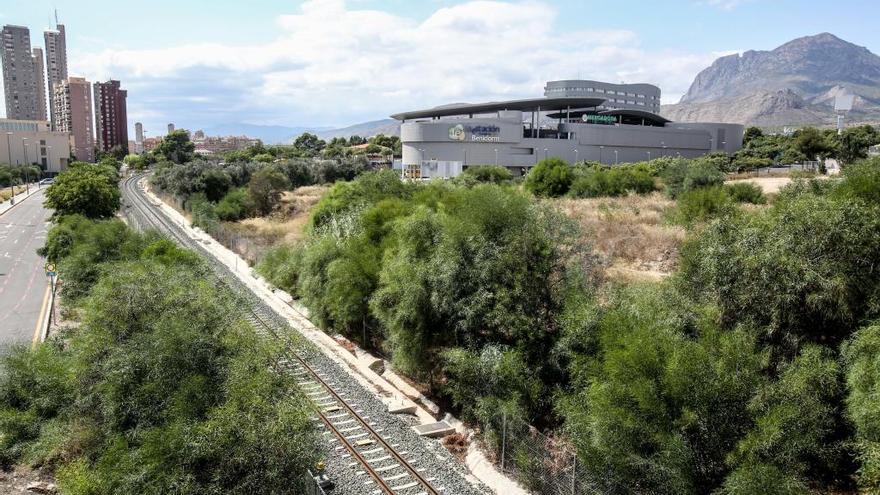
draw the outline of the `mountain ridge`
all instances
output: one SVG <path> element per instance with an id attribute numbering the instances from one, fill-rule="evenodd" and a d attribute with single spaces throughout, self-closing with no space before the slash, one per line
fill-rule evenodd
<path id="1" fill-rule="evenodd" d="M 850 115 L 852 121 L 880 121 L 880 58 L 865 47 L 859 46 L 826 32 L 794 39 L 768 51 L 750 50 L 742 53 L 720 57 L 696 76 L 688 91 L 677 104 L 662 106 L 661 113 L 666 117 L 679 121 L 715 121 L 769 126 L 784 125 L 831 125 L 835 120 L 834 97 L 845 92 L 856 95 L 856 104 Z"/>

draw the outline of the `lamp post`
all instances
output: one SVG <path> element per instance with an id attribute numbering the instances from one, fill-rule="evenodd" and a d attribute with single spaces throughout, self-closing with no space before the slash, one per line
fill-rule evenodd
<path id="1" fill-rule="evenodd" d="M 29 194 L 29 162 L 27 150 L 28 144 L 24 142 L 29 138 L 22 138 L 23 147 L 24 151 L 25 159 L 25 163 L 26 185 L 26 194 Z"/>
<path id="2" fill-rule="evenodd" d="M 50 146 L 45 147 L 47 148 L 47 166 L 46 168 L 48 172 L 48 168 L 51 167 L 51 154 L 52 146 L 48 145 Z"/>
<path id="3" fill-rule="evenodd" d="M 573 151 L 575 156 L 575 165 L 578 161 L 578 149 L 574 149 Z"/>
<path id="4" fill-rule="evenodd" d="M 599 146 L 600 150 L 599 159 L 600 164 L 604 163 L 603 162 L 603 160 L 602 153 L 603 155 L 604 146 Z"/>
<path id="5" fill-rule="evenodd" d="M 543 149 L 544 153 L 544 159 L 547 160 L 548 156 L 548 149 L 546 148 Z"/>
<path id="6" fill-rule="evenodd" d="M 651 161 L 651 152 L 649 151 L 647 151 L 648 161 Z"/>
<path id="7" fill-rule="evenodd" d="M 614 151 L 615 159 L 615 165 L 618 165 L 618 150 L 615 149 Z"/>
<path id="8" fill-rule="evenodd" d="M 661 141 L 660 145 L 663 150 L 661 153 L 661 157 L 665 157 L 665 148 L 666 150 L 665 142 L 663 141 Z"/>
<path id="9" fill-rule="evenodd" d="M 467 148 L 463 148 L 464 158 L 464 160 L 463 164 L 466 168 L 467 164 Z"/>
<path id="10" fill-rule="evenodd" d="M 9 164 L 11 167 L 12 163 L 11 152 L 10 137 L 13 133 L 11 132 L 6 132 L 7 145 Z M 10 180 L 10 187 L 12 195 L 11 198 L 13 198 L 13 203 L 14 201 L 14 185 L 11 179 Z"/>
<path id="11" fill-rule="evenodd" d="M 10 137 L 11 137 L 13 133 L 11 132 L 6 132 L 7 144 L 8 156 L 9 164 L 11 167 L 12 163 L 11 150 Z"/>
<path id="12" fill-rule="evenodd" d="M 498 149 L 496 148 L 494 149 L 495 159 L 495 166 L 498 166 Z"/>

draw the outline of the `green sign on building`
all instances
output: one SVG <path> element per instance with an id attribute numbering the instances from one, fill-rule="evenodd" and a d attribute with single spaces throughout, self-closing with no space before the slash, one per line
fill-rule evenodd
<path id="1" fill-rule="evenodd" d="M 617 123 L 617 118 L 613 116 L 601 115 L 585 114 L 582 118 L 583 121 L 589 123 L 593 123 L 612 124 Z"/>

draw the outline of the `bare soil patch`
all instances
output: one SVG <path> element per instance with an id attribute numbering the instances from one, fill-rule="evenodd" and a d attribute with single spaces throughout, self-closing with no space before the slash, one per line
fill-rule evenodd
<path id="1" fill-rule="evenodd" d="M 668 224 L 665 220 L 666 211 L 675 203 L 658 192 L 648 195 L 632 195 L 616 198 L 566 199 L 555 200 L 556 205 L 569 217 L 576 221 L 609 268 L 605 274 L 614 278 L 656 279 L 665 277 L 678 267 L 680 247 L 685 237 L 685 231 L 683 227 Z"/>

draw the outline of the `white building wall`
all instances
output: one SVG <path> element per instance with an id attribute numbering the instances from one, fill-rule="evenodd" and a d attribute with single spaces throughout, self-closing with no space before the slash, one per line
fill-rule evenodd
<path id="1" fill-rule="evenodd" d="M 70 139 L 67 133 L 49 131 L 50 125 L 48 121 L 24 121 L 4 119 L 0 119 L 0 163 L 11 163 L 12 165 L 37 164 L 41 165 L 46 171 L 56 173 L 66 168 L 70 154 Z"/>

